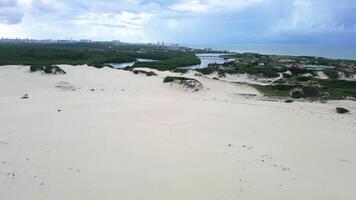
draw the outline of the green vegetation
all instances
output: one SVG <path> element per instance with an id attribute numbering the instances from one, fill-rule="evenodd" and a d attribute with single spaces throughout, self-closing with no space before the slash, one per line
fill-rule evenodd
<path id="1" fill-rule="evenodd" d="M 30 68 L 30 72 L 42 71 L 47 74 L 66 74 L 66 72 L 64 70 L 57 66 L 51 65 L 31 65 Z"/>
<path id="2" fill-rule="evenodd" d="M 282 76 L 283 74 L 283 78 L 288 78 L 286 79 L 293 77 L 291 74 L 283 73 Z"/>
<path id="3" fill-rule="evenodd" d="M 221 65 L 217 64 L 210 64 L 207 68 L 197 69 L 195 69 L 205 75 L 211 74 L 215 72 L 217 72 L 220 77 L 224 77 L 226 73 L 227 74 L 246 74 L 264 77 L 269 78 L 275 78 L 280 76 L 279 73 L 287 71 L 285 69 L 279 66 L 274 65 L 266 66 L 261 66 L 253 64 L 249 64 L 245 62 L 241 63 L 242 62 L 228 62 L 226 63 Z"/>
<path id="4" fill-rule="evenodd" d="M 177 83 L 195 92 L 200 90 L 203 89 L 203 85 L 198 80 L 184 77 L 168 76 L 164 78 L 163 82 L 166 83 Z"/>
<path id="5" fill-rule="evenodd" d="M 147 71 L 149 72 L 142 70 L 133 70 L 133 73 L 136 74 L 145 74 L 147 76 L 157 76 L 157 74 L 156 73 L 152 71 Z"/>
<path id="6" fill-rule="evenodd" d="M 167 52 L 165 57 L 162 59 L 157 61 L 151 62 L 138 62 L 132 67 L 144 67 L 151 68 L 159 70 L 174 70 L 178 68 L 200 64 L 200 59 L 196 57 L 196 55 L 190 52 L 189 53 L 185 52 Z"/>
<path id="7" fill-rule="evenodd" d="M 356 71 L 356 61 L 348 60 L 337 60 L 324 58 L 303 56 L 292 56 L 264 55 L 249 53 L 243 54 L 234 54 L 225 56 L 225 58 L 230 58 L 236 60 L 219 65 L 215 64 L 209 65 L 209 68 L 197 70 L 204 74 L 218 73 L 220 77 L 229 74 L 238 74 L 245 73 L 250 75 L 254 75 L 258 77 L 272 78 L 279 77 L 281 73 L 283 77 L 268 85 L 249 84 L 267 96 L 276 97 L 283 97 L 304 98 L 312 100 L 343 99 L 350 98 L 356 98 L 356 81 L 348 80 L 340 80 L 340 74 L 345 74 L 346 77 L 351 77 Z M 330 78 L 325 80 L 319 79 L 318 74 L 319 70 L 323 72 Z"/>
<path id="8" fill-rule="evenodd" d="M 348 97 L 356 98 L 356 81 L 338 80 L 327 80 L 315 79 L 314 82 L 310 82 L 311 85 L 307 85 L 298 83 L 294 84 L 277 84 L 264 86 L 258 85 L 251 85 L 261 92 L 267 96 L 274 97 L 286 97 L 301 98 L 305 98 L 313 100 L 321 99 L 332 99 L 336 100 L 345 99 Z"/>
<path id="9" fill-rule="evenodd" d="M 295 79 L 298 81 L 304 82 L 307 81 L 311 80 L 311 77 L 305 76 L 297 76 Z"/>
<path id="10" fill-rule="evenodd" d="M 328 94 L 328 99 L 336 99 L 334 100 L 342 99 L 346 99 L 344 98 L 351 97 L 356 98 L 356 81 L 338 80 L 318 80 L 319 84 L 323 87 Z"/>
<path id="11" fill-rule="evenodd" d="M 171 70 L 172 72 L 185 74 L 186 73 L 187 73 L 189 69 L 185 68 L 178 68 Z"/>
<path id="12" fill-rule="evenodd" d="M 327 76 L 332 79 L 337 79 L 339 78 L 339 74 L 337 70 L 333 69 L 327 69 L 322 72 Z"/>
<path id="13" fill-rule="evenodd" d="M 74 65 L 85 64 L 101 66 L 105 63 L 113 63 L 130 62 L 136 60 L 134 56 L 128 52 L 117 52 L 112 50 L 96 49 L 95 46 L 84 48 L 80 48 L 76 46 L 70 44 L 64 45 L 51 45 L 47 44 L 39 45 L 32 44 L 30 45 L 24 45 L 18 44 L 16 45 L 0 45 L 0 65 L 20 64 L 27 65 L 40 64 L 44 65 L 63 64 L 69 64 Z"/>
<path id="14" fill-rule="evenodd" d="M 351 112 L 349 110 L 341 107 L 337 107 L 336 110 L 337 113 L 340 114 L 345 114 Z"/>
<path id="15" fill-rule="evenodd" d="M 88 44 L 84 43 L 74 44 L 0 44 L 0 65 L 15 65 L 19 64 L 26 65 L 44 65 L 67 64 L 74 65 L 87 64 L 99 68 L 104 67 L 106 63 L 123 63 L 136 61 L 137 58 L 153 59 L 158 61 L 150 63 L 142 62 L 138 62 L 135 67 L 147 67 L 162 70 L 167 70 L 199 64 L 200 60 L 195 56 L 194 52 L 185 52 L 177 50 L 161 49 L 153 46 L 124 44 L 116 45 L 115 44 L 102 42 L 104 43 L 92 43 Z"/>
<path id="16" fill-rule="evenodd" d="M 194 79 L 183 77 L 170 76 L 166 76 L 163 81 L 164 83 L 168 83 L 176 81 L 195 81 L 200 82 Z"/>

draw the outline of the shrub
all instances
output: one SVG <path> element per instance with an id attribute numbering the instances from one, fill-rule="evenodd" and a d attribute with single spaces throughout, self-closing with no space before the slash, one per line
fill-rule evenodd
<path id="1" fill-rule="evenodd" d="M 290 72 L 291 71 L 293 75 L 297 75 L 309 73 L 309 70 L 305 68 L 301 68 L 293 67 L 294 68 L 290 68 Z"/>
<path id="2" fill-rule="evenodd" d="M 185 87 L 190 89 L 194 91 L 198 91 L 202 89 L 203 89 L 203 85 L 197 80 L 189 78 L 184 77 L 180 77 L 168 76 L 164 78 L 163 82 L 166 83 L 170 83 L 177 82 L 179 84 L 183 85 Z"/>
<path id="3" fill-rule="evenodd" d="M 188 72 L 188 69 L 182 68 L 177 68 L 173 70 L 172 71 L 172 72 L 185 74 L 186 73 Z"/>
<path id="4" fill-rule="evenodd" d="M 297 87 L 295 85 L 285 84 L 276 84 L 278 85 L 274 85 L 273 84 L 272 89 L 284 91 L 288 91 Z"/>
<path id="5" fill-rule="evenodd" d="M 164 83 L 173 82 L 177 80 L 180 81 L 186 81 L 191 80 L 199 82 L 200 81 L 198 81 L 194 79 L 183 77 L 170 76 L 166 76 L 163 81 Z"/>
<path id="6" fill-rule="evenodd" d="M 325 75 L 332 79 L 337 79 L 339 78 L 339 74 L 337 70 L 331 69 L 327 69 L 323 71 Z"/>
<path id="7" fill-rule="evenodd" d="M 320 96 L 320 92 L 321 88 L 313 86 L 303 86 L 302 90 L 304 95 L 304 97 L 309 97 L 313 98 L 318 97 Z"/>
<path id="8" fill-rule="evenodd" d="M 136 74 L 145 74 L 147 76 L 157 76 L 157 74 L 155 72 L 151 71 L 148 72 L 143 70 L 133 70 L 133 73 Z"/>
<path id="9" fill-rule="evenodd" d="M 296 77 L 297 82 L 298 81 L 302 81 L 303 82 L 311 80 L 311 78 L 306 76 L 300 76 Z"/>
<path id="10" fill-rule="evenodd" d="M 302 98 L 304 96 L 302 92 L 298 90 L 293 91 L 291 93 L 291 97 L 297 99 Z"/>
<path id="11" fill-rule="evenodd" d="M 263 72 L 262 73 L 264 77 L 272 78 L 279 77 L 279 73 L 271 70 L 263 70 Z"/>
<path id="12" fill-rule="evenodd" d="M 30 68 L 30 72 L 42 71 L 43 69 L 42 65 L 31 65 Z"/>
<path id="13" fill-rule="evenodd" d="M 351 112 L 349 110 L 341 107 L 337 107 L 336 110 L 337 113 L 341 114 L 345 114 Z"/>
<path id="14" fill-rule="evenodd" d="M 66 74 L 66 72 L 64 70 L 57 66 L 53 65 L 34 65 L 30 66 L 30 72 L 42 71 L 47 74 Z"/>
<path id="15" fill-rule="evenodd" d="M 44 72 L 48 74 L 66 74 L 66 72 L 57 66 L 44 66 Z"/>
<path id="16" fill-rule="evenodd" d="M 171 76 L 168 76 L 164 78 L 163 82 L 165 83 L 174 82 L 175 78 Z"/>
<path id="17" fill-rule="evenodd" d="M 283 78 L 291 78 L 292 76 L 292 75 L 287 73 L 283 73 Z"/>

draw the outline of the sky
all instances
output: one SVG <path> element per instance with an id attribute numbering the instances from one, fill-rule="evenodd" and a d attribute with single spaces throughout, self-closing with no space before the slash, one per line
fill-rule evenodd
<path id="1" fill-rule="evenodd" d="M 13 38 L 65 39 L 119 40 L 127 42 L 155 42 L 159 41 L 172 42 L 183 44 L 271 43 L 297 44 L 301 43 L 334 44 L 356 44 L 356 0 L 350 0 L 217 0 L 89 0 L 0 0 L 0 37 Z"/>

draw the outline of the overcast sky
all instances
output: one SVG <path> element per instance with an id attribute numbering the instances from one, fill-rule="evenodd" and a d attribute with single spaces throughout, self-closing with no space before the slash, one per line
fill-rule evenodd
<path id="1" fill-rule="evenodd" d="M 221 0 L 74 0 L 0 0 L 0 37 L 16 38 L 29 38 L 75 39 L 86 38 L 96 40 L 118 40 L 132 42 L 153 42 L 158 41 L 175 42 L 187 44 L 246 43 L 320 43 L 324 44 L 341 43 L 349 43 L 356 44 L 356 0 Z"/>

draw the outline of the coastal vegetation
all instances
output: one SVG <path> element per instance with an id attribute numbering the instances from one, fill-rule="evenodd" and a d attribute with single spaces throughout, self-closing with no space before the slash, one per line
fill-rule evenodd
<path id="1" fill-rule="evenodd" d="M 205 75 L 216 73 L 219 77 L 223 77 L 227 74 L 247 74 L 252 80 L 267 79 L 266 84 L 248 84 L 267 96 L 274 97 L 293 98 L 297 99 L 302 98 L 313 100 L 342 99 L 356 99 L 356 80 L 353 78 L 356 73 L 356 61 L 348 60 L 336 60 L 324 58 L 301 56 L 287 56 L 265 55 L 246 53 L 242 54 L 232 54 L 223 56 L 230 61 L 220 64 L 211 64 L 206 68 L 196 70 Z M 326 77 L 320 77 L 320 74 L 324 74 Z"/>
<path id="2" fill-rule="evenodd" d="M 166 52 L 164 57 L 160 57 L 162 58 L 157 61 L 151 62 L 139 62 L 135 63 L 133 67 L 144 67 L 156 69 L 161 71 L 166 70 L 177 70 L 178 68 L 195 65 L 200 64 L 200 60 L 195 54 L 188 52 L 190 53 L 184 52 Z"/>
<path id="3" fill-rule="evenodd" d="M 224 64 L 211 63 L 205 68 L 195 69 L 197 76 L 209 75 L 215 73 L 217 74 L 216 81 L 228 75 L 247 74 L 250 79 L 256 82 L 263 80 L 263 84 L 257 84 L 247 83 L 266 95 L 272 97 L 303 98 L 315 100 L 324 99 L 356 99 L 356 83 L 355 79 L 356 69 L 356 61 L 350 60 L 339 60 L 306 56 L 290 56 L 264 55 L 252 53 L 236 53 L 222 56 L 227 60 Z M 183 74 L 188 71 L 190 66 L 194 66 L 200 64 L 200 60 L 195 54 L 202 51 L 186 48 L 173 49 L 147 45 L 125 44 L 116 44 L 108 42 L 96 43 L 62 44 L 4 44 L 0 45 L 0 65 L 10 65 L 12 64 L 31 65 L 31 71 L 42 71 L 45 73 L 66 73 L 55 64 L 68 64 L 72 65 L 87 64 L 99 68 L 106 66 L 110 67 L 110 63 L 121 63 L 137 61 L 137 58 L 149 59 L 156 60 L 152 62 L 137 62 L 132 66 L 124 69 L 129 70 L 136 74 L 146 74 L 148 77 L 157 75 L 151 71 L 136 70 L 135 68 L 150 68 L 162 71 L 167 70 L 174 72 Z M 190 83 L 199 84 L 197 80 L 181 77 L 165 77 L 164 83 L 174 82 L 181 83 L 189 86 Z"/>
<path id="4" fill-rule="evenodd" d="M 169 83 L 173 84 L 176 83 L 185 87 L 193 91 L 198 91 L 202 89 L 203 89 L 203 87 L 202 83 L 195 79 L 183 77 L 171 76 L 166 76 L 163 81 L 165 83 Z"/>
<path id="5" fill-rule="evenodd" d="M 158 60 L 155 62 L 137 62 L 135 67 L 147 67 L 162 70 L 167 70 L 199 64 L 200 60 L 195 55 L 195 51 L 188 51 L 160 48 L 153 46 L 144 45 L 122 44 L 117 45 L 103 42 L 104 43 L 92 43 L 88 44 L 84 43 L 74 44 L 4 44 L 0 45 L 0 65 L 37 65 L 35 64 L 46 65 L 65 64 L 76 65 L 87 64 L 99 68 L 105 67 L 107 63 L 118 63 L 133 62 L 140 58 Z"/>
<path id="6" fill-rule="evenodd" d="M 42 71 L 43 72 L 47 74 L 66 74 L 66 72 L 64 70 L 57 66 L 53 65 L 43 65 L 37 64 L 35 65 L 31 65 L 30 68 L 30 72 Z"/>
<path id="7" fill-rule="evenodd" d="M 133 70 L 133 73 L 136 74 L 143 74 L 147 76 L 157 76 L 157 74 L 155 72 L 151 71 L 137 70 Z"/>
<path id="8" fill-rule="evenodd" d="M 326 79 L 328 80 L 318 79 L 313 78 L 306 83 L 294 82 L 293 81 L 281 84 L 277 83 L 269 85 L 265 85 L 249 84 L 267 96 L 276 97 L 284 97 L 301 98 L 305 98 L 315 100 L 329 99 L 338 100 L 350 98 L 356 98 L 356 81 L 340 80 Z"/>

